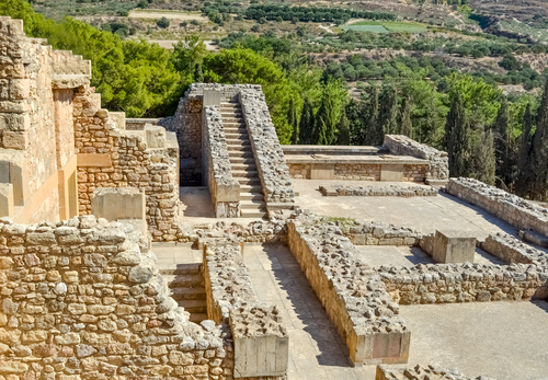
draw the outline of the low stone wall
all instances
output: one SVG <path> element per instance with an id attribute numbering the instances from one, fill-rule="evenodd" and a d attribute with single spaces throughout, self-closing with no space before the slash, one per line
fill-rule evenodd
<path id="1" fill-rule="evenodd" d="M 510 235 L 498 233 L 495 235 L 491 235 L 480 245 L 482 249 L 503 260 L 508 263 L 534 264 L 548 266 L 548 256 L 545 252 L 524 244 L 521 241 Z"/>
<path id="2" fill-rule="evenodd" d="M 288 335 L 279 311 L 276 306 L 270 307 L 259 300 L 255 292 L 246 267 L 243 261 L 241 246 L 236 240 L 218 239 L 209 239 L 204 245 L 204 272 L 206 285 L 208 317 L 219 323 L 230 323 L 234 345 L 235 360 L 234 365 L 234 378 L 244 378 L 282 380 L 286 378 L 288 362 Z"/>
<path id="3" fill-rule="evenodd" d="M 152 125 L 158 125 L 158 122 L 162 119 L 154 118 L 125 118 L 125 129 L 128 130 L 143 130 L 145 129 L 145 125 L 149 124 Z"/>
<path id="4" fill-rule="evenodd" d="M 354 258 L 354 247 L 339 228 L 333 225 L 310 223 L 289 220 L 288 225 L 288 240 L 290 249 L 337 329 L 349 348 L 351 359 L 354 365 L 407 362 L 409 352 L 410 332 L 405 323 L 399 315 L 399 306 L 389 297 L 384 285 L 373 269 L 366 264 Z"/>
<path id="5" fill-rule="evenodd" d="M 426 178 L 427 183 L 434 184 L 438 184 L 446 182 L 449 178 L 448 160 L 447 153 L 433 148 L 424 144 L 419 143 L 403 135 L 385 135 L 383 146 L 389 150 L 392 155 L 400 155 L 411 156 L 427 160 L 430 162 Z"/>
<path id="6" fill-rule="evenodd" d="M 422 196 L 436 196 L 438 193 L 438 189 L 434 187 L 421 186 L 417 185 L 399 185 L 377 186 L 373 186 L 365 187 L 356 185 L 352 186 L 336 185 L 328 185 L 324 186 L 320 186 L 319 191 L 325 196 L 401 196 L 405 197 Z"/>
<path id="7" fill-rule="evenodd" d="M 531 202 L 512 194 L 474 179 L 462 178 L 452 178 L 447 184 L 445 189 L 447 193 L 456 196 L 482 208 L 486 210 L 512 225 L 518 229 L 531 229 L 548 237 L 548 209 Z"/>
<path id="8" fill-rule="evenodd" d="M 228 217 L 240 217 L 240 185 L 232 176 L 229 154 L 219 106 L 207 106 L 204 110 L 204 149 L 203 153 L 206 160 L 208 184 L 217 218 Z"/>
<path id="9" fill-rule="evenodd" d="M 360 164 L 334 164 L 334 179 L 341 180 L 351 180 L 374 181 L 381 181 L 381 164 L 372 164 L 362 163 Z"/>
<path id="10" fill-rule="evenodd" d="M 193 378 L 229 380 L 233 378 L 234 364 L 232 343 L 228 335 L 212 322 L 201 326 L 188 321 L 188 314 L 170 297 L 167 283 L 161 276 L 155 264 L 156 256 L 139 242 L 139 234 L 128 225 L 88 216 L 83 216 L 55 224 L 46 222 L 33 225 L 10 224 L 0 220 L 0 302 L 0 372 L 5 378 L 46 379 L 88 379 L 133 378 L 151 379 L 168 378 L 186 380 Z"/>
<path id="11" fill-rule="evenodd" d="M 271 209 L 278 204 L 287 205 L 288 208 L 293 207 L 295 194 L 282 148 L 277 137 L 276 131 L 270 117 L 270 113 L 266 104 L 264 95 L 259 85 L 254 88 L 242 89 L 239 95 L 239 99 L 253 150 L 257 168 L 263 188 L 267 209 Z"/>
<path id="12" fill-rule="evenodd" d="M 480 376 L 474 379 L 466 376 L 461 373 L 456 369 L 446 369 L 430 365 L 428 366 L 424 366 L 418 365 L 412 368 L 403 369 L 401 368 L 394 368 L 382 365 L 378 365 L 377 368 L 375 380 L 456 380 L 496 380 L 491 378 L 487 379 L 486 377 Z"/>

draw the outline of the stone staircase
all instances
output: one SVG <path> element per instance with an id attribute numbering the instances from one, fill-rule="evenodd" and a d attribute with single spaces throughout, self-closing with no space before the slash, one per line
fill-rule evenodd
<path id="1" fill-rule="evenodd" d="M 221 111 L 223 124 L 227 142 L 232 173 L 233 178 L 239 182 L 240 186 L 240 197 L 241 217 L 254 218 L 262 218 L 266 216 L 266 206 L 263 195 L 261 183 L 255 162 L 254 155 L 252 150 L 251 143 L 243 117 L 242 111 L 239 102 L 231 102 L 221 103 Z"/>
<path id="2" fill-rule="evenodd" d="M 161 273 L 168 282 L 172 293 L 172 298 L 182 307 L 191 314 L 190 319 L 192 322 L 199 323 L 204 320 L 208 319 L 207 312 L 207 304 L 206 297 L 205 282 L 202 270 L 202 264 L 178 264 L 172 268 L 161 269 Z"/>

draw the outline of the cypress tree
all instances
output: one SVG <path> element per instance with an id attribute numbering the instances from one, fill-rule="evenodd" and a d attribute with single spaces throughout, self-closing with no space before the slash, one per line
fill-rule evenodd
<path id="1" fill-rule="evenodd" d="M 522 124 L 521 145 L 520 145 L 518 165 L 518 179 L 516 185 L 516 192 L 521 196 L 531 195 L 529 193 L 531 189 L 532 165 L 532 137 L 531 133 L 533 128 L 533 117 L 531 111 L 530 104 L 527 104 L 524 114 Z"/>
<path id="2" fill-rule="evenodd" d="M 383 136 L 382 127 L 379 122 L 379 99 L 378 92 L 376 86 L 371 86 L 369 92 L 369 101 L 367 106 L 364 111 L 365 111 L 365 127 L 363 131 L 362 145 L 378 145 L 382 144 Z"/>
<path id="3" fill-rule="evenodd" d="M 495 141 L 494 148 L 495 146 L 496 166 L 497 167 L 496 174 L 497 178 L 505 185 L 507 185 L 511 182 L 512 177 L 509 153 L 508 138 L 508 104 L 505 98 L 501 104 L 493 128 L 494 133 L 493 136 Z"/>
<path id="4" fill-rule="evenodd" d="M 349 122 L 350 136 L 350 140 L 352 144 L 357 145 L 361 145 L 360 136 L 363 135 L 364 119 L 361 114 L 362 110 L 362 102 L 359 103 L 353 99 L 352 99 L 345 108 L 345 113 Z"/>
<path id="5" fill-rule="evenodd" d="M 204 81 L 204 79 L 202 67 L 202 63 L 200 62 L 199 62 L 195 64 L 194 79 L 195 83 L 203 83 Z"/>
<path id="6" fill-rule="evenodd" d="M 397 106 L 397 101 L 396 90 L 393 85 L 383 85 L 379 98 L 380 103 L 379 118 L 379 123 L 383 134 L 395 134 L 399 132 L 397 120 L 398 111 Z"/>
<path id="7" fill-rule="evenodd" d="M 408 138 L 413 138 L 413 128 L 411 120 L 411 99 L 407 96 L 403 101 L 401 114 L 400 115 L 400 134 L 410 137 Z"/>
<path id="8" fill-rule="evenodd" d="M 315 121 L 313 107 L 309 99 L 306 97 L 304 104 L 299 125 L 299 143 L 304 144 L 313 144 L 312 139 L 315 129 Z"/>
<path id="9" fill-rule="evenodd" d="M 548 159 L 548 80 L 547 80 L 537 115 L 537 120 L 535 133 L 533 137 L 532 168 L 532 177 L 533 177 L 531 193 L 532 198 L 540 200 L 544 200 L 546 196 L 546 187 L 548 176 L 548 171 L 547 167 Z"/>
<path id="10" fill-rule="evenodd" d="M 290 101 L 288 109 L 287 120 L 288 118 L 288 124 L 292 127 L 293 131 L 291 141 L 292 144 L 298 144 L 299 140 L 299 126 L 296 106 L 293 98 L 291 98 Z"/>
<path id="11" fill-rule="evenodd" d="M 316 128 L 313 137 L 313 144 L 324 145 L 332 145 L 335 141 L 337 130 L 336 128 L 338 119 L 335 121 L 333 101 L 327 92 L 324 92 L 319 109 L 316 115 Z"/>
<path id="12" fill-rule="evenodd" d="M 475 143 L 472 150 L 471 166 L 472 176 L 477 179 L 489 185 L 494 185 L 496 176 L 496 157 L 494 143 L 494 134 L 490 129 L 486 131 L 482 128 L 477 134 Z"/>
<path id="13" fill-rule="evenodd" d="M 446 119 L 445 130 L 445 144 L 448 155 L 450 175 L 455 177 L 468 175 L 467 163 L 470 147 L 470 129 L 468 121 L 465 114 L 464 106 L 459 94 L 456 94 L 452 101 L 451 107 Z"/>
<path id="14" fill-rule="evenodd" d="M 344 109 L 341 114 L 341 116 L 338 128 L 339 132 L 338 134 L 337 145 L 350 145 L 351 139 L 350 127 L 350 123 L 347 117 L 346 112 Z"/>

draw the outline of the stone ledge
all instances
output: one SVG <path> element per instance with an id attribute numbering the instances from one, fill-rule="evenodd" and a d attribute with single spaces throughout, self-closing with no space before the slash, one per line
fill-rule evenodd
<path id="1" fill-rule="evenodd" d="M 328 185 L 318 187 L 323 196 L 400 196 L 404 197 L 421 196 L 436 196 L 438 193 L 438 189 L 433 187 L 418 185 L 399 185 L 377 186 L 372 186 L 366 187 L 362 186 Z"/>
<path id="2" fill-rule="evenodd" d="M 455 369 L 446 369 L 430 365 L 428 366 L 424 366 L 418 365 L 412 368 L 403 369 L 401 368 L 394 368 L 384 365 L 379 365 L 377 367 L 375 380 L 453 380 L 495 380 L 481 376 L 473 379 L 464 375 Z"/>

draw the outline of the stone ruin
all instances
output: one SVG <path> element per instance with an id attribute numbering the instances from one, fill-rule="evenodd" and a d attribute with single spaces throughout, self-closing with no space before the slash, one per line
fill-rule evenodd
<path id="1" fill-rule="evenodd" d="M 68 52 L 52 50 L 44 40 L 25 37 L 22 21 L 0 16 L 0 380 L 152 379 L 287 380 L 290 342 L 287 329 L 278 307 L 260 301 L 243 258 L 247 242 L 285 242 L 346 345 L 352 365 L 377 365 L 377 380 L 422 379 L 469 379 L 459 372 L 430 365 L 405 368 L 413 346 L 412 331 L 400 315 L 400 305 L 538 299 L 548 298 L 548 256 L 544 250 L 532 248 L 511 235 L 494 234 L 481 242 L 460 232 L 444 231 L 428 234 L 414 229 L 375 222 L 335 221 L 297 208 L 291 178 L 409 182 L 371 190 L 353 186 L 322 187 L 325 196 L 435 196 L 444 184 L 446 192 L 484 208 L 524 232 L 548 237 L 547 209 L 471 179 L 449 179 L 447 154 L 402 136 L 386 135 L 383 147 L 281 147 L 260 86 L 246 85 L 192 84 L 172 118 L 125 120 L 125 114 L 101 109 L 100 95 L 90 85 L 91 63 Z M 151 242 L 191 242 L 201 248 L 207 319 L 198 324 L 191 321 L 190 313 L 178 305 L 151 249 Z M 179 186 L 207 185 L 217 218 L 257 218 L 245 227 L 222 220 L 213 225 L 187 226 L 180 214 Z M 356 256 L 356 245 L 418 246 L 438 263 L 405 267 L 384 265 L 374 269 Z M 467 256 L 476 244 L 506 264 L 477 264 Z"/>

